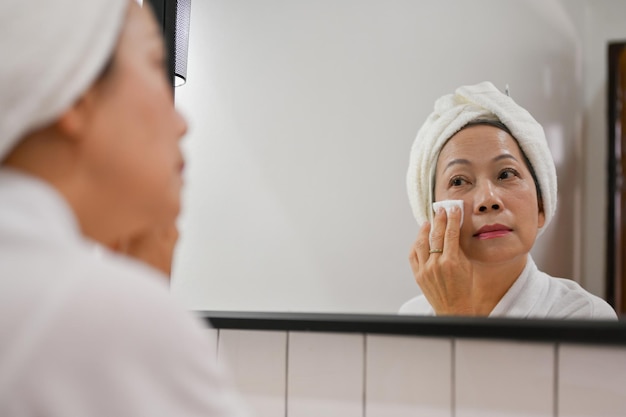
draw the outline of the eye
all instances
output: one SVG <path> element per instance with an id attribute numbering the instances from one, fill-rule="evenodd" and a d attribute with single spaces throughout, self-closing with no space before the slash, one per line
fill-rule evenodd
<path id="1" fill-rule="evenodd" d="M 449 186 L 452 187 L 458 187 L 463 185 L 467 183 L 467 182 L 464 178 L 459 176 L 455 176 L 450 179 Z"/>
<path id="2" fill-rule="evenodd" d="M 507 168 L 500 172 L 500 173 L 498 177 L 499 180 L 505 180 L 510 179 L 514 177 L 519 177 L 519 172 L 512 168 Z"/>

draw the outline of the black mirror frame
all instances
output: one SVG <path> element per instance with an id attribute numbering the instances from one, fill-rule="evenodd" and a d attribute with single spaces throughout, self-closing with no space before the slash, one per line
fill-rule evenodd
<path id="1" fill-rule="evenodd" d="M 394 315 L 310 313 L 210 311 L 197 311 L 196 314 L 208 324 L 217 329 L 259 330 L 270 331 L 293 331 L 359 333 L 481 339 L 494 339 L 523 341 L 569 343 L 604 345 L 626 345 L 626 322 L 618 321 L 591 320 L 547 319 L 483 318 L 463 317 L 433 317 Z"/>

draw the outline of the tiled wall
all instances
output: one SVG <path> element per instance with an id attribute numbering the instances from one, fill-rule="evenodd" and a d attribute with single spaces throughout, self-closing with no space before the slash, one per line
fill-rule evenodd
<path id="1" fill-rule="evenodd" d="M 422 337 L 416 336 L 392 336 L 372 334 L 233 330 L 210 330 L 217 338 L 217 359 L 228 367 L 239 389 L 259 417 L 402 417 L 406 416 L 451 417 L 530 417 L 626 416 L 626 348 L 606 346 Z"/>

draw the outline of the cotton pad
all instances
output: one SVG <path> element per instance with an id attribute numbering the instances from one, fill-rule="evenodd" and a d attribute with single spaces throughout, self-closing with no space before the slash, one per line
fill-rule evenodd
<path id="1" fill-rule="evenodd" d="M 433 203 L 433 210 L 436 212 L 439 207 L 443 207 L 448 215 L 450 214 L 450 209 L 455 206 L 459 207 L 461 215 L 460 227 L 462 226 L 464 217 L 464 204 L 463 200 L 444 200 L 438 201 Z"/>

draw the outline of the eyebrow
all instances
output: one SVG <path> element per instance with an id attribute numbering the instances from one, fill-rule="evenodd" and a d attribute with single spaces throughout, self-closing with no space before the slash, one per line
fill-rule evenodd
<path id="1" fill-rule="evenodd" d="M 472 165 L 470 161 L 466 159 L 454 159 L 449 162 L 444 169 L 444 172 L 452 166 L 457 165 Z M 517 162 L 520 162 L 513 155 L 506 153 L 508 154 L 503 154 L 499 155 L 492 159 L 492 162 L 497 162 L 501 160 L 507 159 L 511 159 Z"/>

